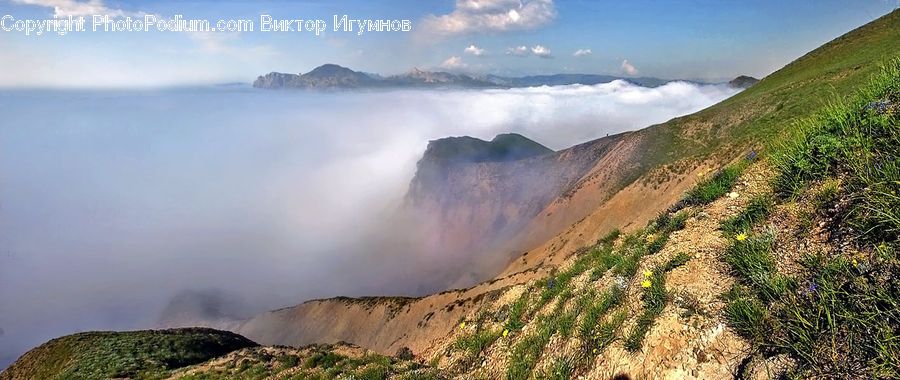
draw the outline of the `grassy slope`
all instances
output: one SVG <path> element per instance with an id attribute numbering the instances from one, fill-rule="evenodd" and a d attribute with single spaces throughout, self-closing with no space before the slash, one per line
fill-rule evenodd
<path id="1" fill-rule="evenodd" d="M 202 362 L 238 349 L 255 346 L 254 342 L 234 333 L 201 328 L 153 330 L 126 332 L 88 332 L 70 335 L 52 340 L 28 352 L 9 368 L 0 373 L 0 380 L 79 379 L 92 379 L 126 377 L 145 379 L 161 378 L 168 375 L 169 370 Z"/>
<path id="2" fill-rule="evenodd" d="M 749 146 L 770 141 L 789 125 L 821 109 L 828 100 L 849 95 L 878 71 L 880 66 L 897 55 L 900 44 L 900 9 L 846 34 L 805 55 L 765 78 L 754 86 L 718 104 L 693 114 L 675 119 L 646 129 L 647 144 L 654 148 L 645 151 L 658 153 L 646 163 L 652 165 L 690 156 L 705 156 L 728 145 Z"/>
<path id="3" fill-rule="evenodd" d="M 791 277 L 778 273 L 775 264 L 798 247 L 775 249 L 775 230 L 762 231 L 752 226 L 766 220 L 760 217 L 746 224 L 747 240 L 734 242 L 725 255 L 744 285 L 732 291 L 727 316 L 731 324 L 747 338 L 754 341 L 763 356 L 788 355 L 798 363 L 795 374 L 799 377 L 844 378 L 899 378 L 900 374 L 900 290 L 896 280 L 900 274 L 900 259 L 897 254 L 900 243 L 900 166 L 896 163 L 900 153 L 900 60 L 895 60 L 867 86 L 861 86 L 859 97 L 837 104 L 798 126 L 801 132 L 779 144 L 772 158 L 776 171 L 773 190 L 781 203 L 795 205 L 801 210 L 795 223 L 779 222 L 781 235 L 802 235 L 810 233 L 810 225 L 827 226 L 821 233 L 825 244 L 812 253 L 801 257 L 798 275 Z M 767 208 L 745 214 L 768 215 Z"/>

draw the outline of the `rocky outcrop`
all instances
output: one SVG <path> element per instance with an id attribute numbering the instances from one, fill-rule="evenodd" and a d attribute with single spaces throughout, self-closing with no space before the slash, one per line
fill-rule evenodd
<path id="1" fill-rule="evenodd" d="M 326 64 L 316 68 L 308 73 L 304 74 L 289 74 L 273 72 L 257 78 L 253 85 L 255 88 L 270 88 L 324 89 L 335 88 L 354 88 L 369 87 L 377 85 L 379 80 L 372 77 L 364 73 L 354 71 L 342 66 L 331 64 Z"/>
<path id="2" fill-rule="evenodd" d="M 554 152 L 520 135 L 501 135 L 489 142 L 468 137 L 450 138 L 432 141 L 418 164 L 417 171 L 407 193 L 405 209 L 421 221 L 421 227 L 433 238 L 437 256 L 452 255 L 460 260 L 472 261 L 469 278 L 463 278 L 456 285 L 469 286 L 497 273 L 510 261 L 508 249 L 514 251 L 524 247 L 509 242 L 510 238 L 516 235 L 542 211 L 558 199 L 566 197 L 593 168 L 604 157 L 618 144 L 623 135 L 615 135 L 583 144 L 558 152 Z M 574 212 L 566 221 L 570 223 L 582 216 Z M 616 186 L 620 181 L 610 180 L 603 186 Z"/>
<path id="3" fill-rule="evenodd" d="M 733 79 L 728 83 L 730 88 L 736 88 L 745 89 L 751 87 L 761 80 L 748 76 L 742 75 Z"/>
<path id="4" fill-rule="evenodd" d="M 443 72 L 435 72 L 425 71 L 415 68 L 404 74 L 391 76 L 384 79 L 384 84 L 394 87 L 433 87 L 437 86 L 450 87 L 480 88 L 489 87 L 502 87 L 497 83 L 479 79 L 463 74 L 458 74 Z"/>

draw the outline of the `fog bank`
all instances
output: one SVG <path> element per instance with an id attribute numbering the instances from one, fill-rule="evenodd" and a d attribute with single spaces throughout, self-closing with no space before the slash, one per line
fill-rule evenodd
<path id="1" fill-rule="evenodd" d="M 737 92 L 725 86 L 675 82 L 656 88 L 645 88 L 618 81 L 606 84 L 494 90 L 464 90 L 313 93 L 232 88 L 216 88 L 102 92 L 62 91 L 0 91 L 0 369 L 27 350 L 51 338 L 83 330 L 151 328 L 163 322 L 237 318 L 319 297 L 391 294 L 420 295 L 447 285 L 426 276 L 442 269 L 441 263 L 421 259 L 416 236 L 384 253 L 383 233 L 403 234 L 403 224 L 390 221 L 413 175 L 416 162 L 429 140 L 463 134 L 488 140 L 498 133 L 516 132 L 557 150 L 594 138 L 643 127 L 705 108 Z M 384 265 L 383 258 L 411 257 Z"/>

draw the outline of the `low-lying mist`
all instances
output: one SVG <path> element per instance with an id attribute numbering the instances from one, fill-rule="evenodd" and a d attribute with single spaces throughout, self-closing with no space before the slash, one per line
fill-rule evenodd
<path id="1" fill-rule="evenodd" d="M 736 93 L 726 86 L 672 83 L 656 88 L 645 88 L 618 81 L 609 84 L 498 90 L 466 90 L 315 93 L 228 88 L 100 92 L 74 91 L 0 91 L 0 369 L 34 346 L 54 337 L 84 330 L 132 329 L 249 317 L 264 310 L 291 305 L 313 298 L 389 294 L 420 295 L 449 285 L 429 275 L 441 271 L 452 258 L 435 259 L 422 252 L 421 236 L 408 236 L 405 224 L 392 219 L 429 139 L 461 135 L 489 139 L 501 132 L 517 132 L 556 150 L 592 139 L 639 128 L 702 109 Z"/>

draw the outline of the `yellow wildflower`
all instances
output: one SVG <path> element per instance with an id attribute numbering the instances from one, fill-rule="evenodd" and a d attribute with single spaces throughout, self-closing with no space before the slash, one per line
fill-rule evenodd
<path id="1" fill-rule="evenodd" d="M 647 234 L 647 239 L 649 240 L 653 240 L 655 238 L 655 234 L 649 234 L 648 236 Z"/>
<path id="2" fill-rule="evenodd" d="M 504 329 L 503 333 L 502 334 L 503 337 L 506 337 L 508 335 L 509 331 L 508 329 Z"/>
<path id="3" fill-rule="evenodd" d="M 647 288 L 651 287 L 652 283 L 649 279 L 644 281 L 643 280 L 642 284 L 641 284 L 643 288 Z"/>
<path id="4" fill-rule="evenodd" d="M 652 275 L 652 271 L 648 270 L 646 270 L 643 272 L 644 276 L 648 277 Z"/>
<path id="5" fill-rule="evenodd" d="M 747 239 L 747 235 L 745 233 L 741 233 L 736 236 L 736 240 L 741 241 L 743 241 Z"/>
<path id="6" fill-rule="evenodd" d="M 700 172 L 702 173 L 698 173 L 698 177 L 703 177 L 704 175 L 704 173 Z"/>
<path id="7" fill-rule="evenodd" d="M 855 259 L 852 260 L 852 265 L 857 266 L 858 264 L 857 260 Z"/>
<path id="8" fill-rule="evenodd" d="M 712 168 L 708 168 L 707 172 L 711 172 L 713 169 Z"/>
<path id="9" fill-rule="evenodd" d="M 463 322 L 459 324 L 460 328 L 465 328 L 466 324 L 467 323 Z"/>

